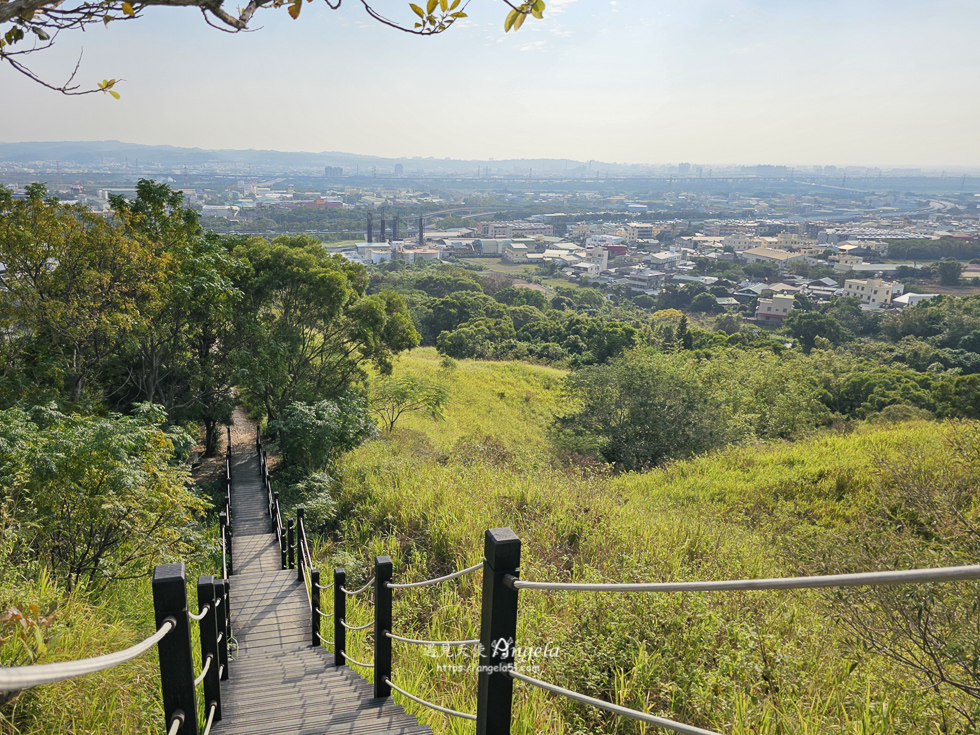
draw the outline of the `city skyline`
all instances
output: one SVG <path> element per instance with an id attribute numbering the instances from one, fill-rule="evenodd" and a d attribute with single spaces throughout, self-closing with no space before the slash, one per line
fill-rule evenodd
<path id="1" fill-rule="evenodd" d="M 351 6 L 334 13 L 317 4 L 305 5 L 299 22 L 279 10 L 258 16 L 260 31 L 230 36 L 210 29 L 190 11 L 159 8 L 140 20 L 62 37 L 55 49 L 31 60 L 38 73 L 55 80 L 73 68 L 81 41 L 86 42 L 79 80 L 124 77 L 119 102 L 103 95 L 67 99 L 5 69 L 0 71 L 9 99 L 17 100 L 17 113 L 0 120 L 0 141 L 119 140 L 150 145 L 295 151 L 342 151 L 398 159 L 445 157 L 464 160 L 564 158 L 654 165 L 687 161 L 698 163 L 950 168 L 979 166 L 980 101 L 973 93 L 980 50 L 970 39 L 980 22 L 980 7 L 958 0 L 924 4 L 872 0 L 857 6 L 838 0 L 788 7 L 769 0 L 634 3 L 551 0 L 543 21 L 531 20 L 516 34 L 503 32 L 504 5 L 487 2 L 472 5 L 469 18 L 439 38 L 420 39 L 382 27 Z M 408 4 L 393 0 L 384 6 L 398 12 Z"/>

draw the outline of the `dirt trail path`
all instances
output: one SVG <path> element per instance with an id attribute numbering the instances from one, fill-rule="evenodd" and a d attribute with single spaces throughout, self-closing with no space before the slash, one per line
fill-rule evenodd
<path id="1" fill-rule="evenodd" d="M 235 407 L 233 414 L 233 424 L 231 428 L 231 435 L 232 449 L 235 454 L 241 454 L 254 450 L 256 422 L 248 418 L 244 410 L 240 407 Z M 227 434 L 226 430 L 222 427 L 219 441 L 218 452 L 215 457 L 208 458 L 202 457 L 200 465 L 191 472 L 194 482 L 199 485 L 221 480 L 224 472 L 224 456 Z M 202 451 L 203 447 L 198 445 L 197 450 Z"/>

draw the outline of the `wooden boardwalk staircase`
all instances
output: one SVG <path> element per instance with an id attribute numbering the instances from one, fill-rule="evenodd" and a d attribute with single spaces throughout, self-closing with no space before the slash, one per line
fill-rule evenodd
<path id="1" fill-rule="evenodd" d="M 311 608 L 305 584 L 295 570 L 283 570 L 279 539 L 274 531 L 257 455 L 246 450 L 232 457 L 232 544 L 233 574 L 230 579 L 231 615 L 238 656 L 230 664 L 230 679 L 221 683 L 222 719 L 214 725 L 212 732 L 240 735 L 356 735 L 432 733 L 388 698 L 374 698 L 373 686 L 345 665 L 336 665 L 334 655 L 321 646 L 311 646 Z"/>

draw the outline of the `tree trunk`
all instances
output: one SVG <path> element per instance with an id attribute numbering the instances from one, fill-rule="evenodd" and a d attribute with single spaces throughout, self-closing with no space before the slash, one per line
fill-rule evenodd
<path id="1" fill-rule="evenodd" d="M 213 457 L 217 455 L 218 433 L 218 421 L 210 419 L 204 419 L 205 433 L 205 457 Z"/>

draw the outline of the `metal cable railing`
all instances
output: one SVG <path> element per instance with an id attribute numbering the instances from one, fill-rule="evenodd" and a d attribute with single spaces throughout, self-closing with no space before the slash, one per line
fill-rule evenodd
<path id="1" fill-rule="evenodd" d="M 510 668 L 506 673 L 509 677 L 582 703 L 587 704 L 639 721 L 687 735 L 721 735 L 716 732 L 681 723 L 617 705 L 598 699 L 586 696 L 519 673 Z"/>
<path id="2" fill-rule="evenodd" d="M 177 624 L 177 620 L 169 616 L 154 634 L 138 644 L 117 652 L 96 657 L 64 662 L 0 668 L 0 691 L 15 691 L 74 678 L 117 666 L 141 655 L 162 640 Z"/>
<path id="3" fill-rule="evenodd" d="M 468 568 L 439 577 L 418 582 L 408 583 L 386 583 L 386 587 L 393 589 L 403 589 L 427 586 L 442 583 L 471 573 L 483 568 L 483 561 Z"/>
<path id="4" fill-rule="evenodd" d="M 371 587 L 375 580 L 373 576 L 365 585 L 357 590 L 353 591 L 348 590 L 344 587 L 341 587 L 341 590 L 346 594 L 350 596 L 355 596 L 362 593 Z"/>
<path id="5" fill-rule="evenodd" d="M 585 583 L 559 583 L 524 581 L 512 575 L 505 575 L 504 583 L 513 590 L 589 591 L 604 592 L 700 592 L 750 590 L 796 589 L 916 583 L 980 580 L 980 565 L 965 566 L 924 569 L 782 578 L 717 581 L 619 584 Z"/>
<path id="6" fill-rule="evenodd" d="M 334 641 L 331 641 L 325 638 L 321 635 L 318 632 L 316 635 L 319 640 L 328 645 L 332 647 L 333 646 L 335 645 Z"/>
<path id="7" fill-rule="evenodd" d="M 464 719 L 474 721 L 477 719 L 476 715 L 461 712 L 440 706 L 422 699 L 404 690 L 392 683 L 389 677 L 383 677 L 384 682 L 393 689 L 413 701 L 417 703 L 439 712 Z"/>
<path id="8" fill-rule="evenodd" d="M 480 640 L 478 639 L 451 641 L 439 641 L 412 639 L 395 635 L 388 631 L 384 631 L 385 636 L 397 641 L 419 645 L 451 647 L 472 646 L 480 645 Z"/>

